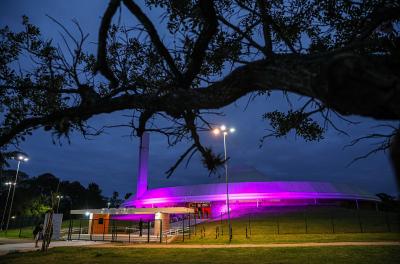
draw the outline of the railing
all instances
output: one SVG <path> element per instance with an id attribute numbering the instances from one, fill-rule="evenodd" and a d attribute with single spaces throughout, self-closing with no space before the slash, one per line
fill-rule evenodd
<path id="1" fill-rule="evenodd" d="M 162 230 L 163 225 L 161 220 L 156 220 L 144 222 L 109 219 L 96 218 L 92 219 L 87 218 L 77 219 L 71 219 L 69 225 L 68 229 L 63 228 L 62 233 L 63 237 L 68 240 L 87 240 L 100 241 L 123 242 L 145 242 L 149 243 L 154 242 L 166 242 L 175 236 L 182 235 L 184 236 L 191 233 L 191 230 L 195 221 L 189 217 L 186 218 L 182 217 L 180 222 L 171 223 L 172 228 L 168 230 Z M 158 228 L 160 229 L 158 233 Z M 156 224 L 157 228 L 155 229 Z"/>

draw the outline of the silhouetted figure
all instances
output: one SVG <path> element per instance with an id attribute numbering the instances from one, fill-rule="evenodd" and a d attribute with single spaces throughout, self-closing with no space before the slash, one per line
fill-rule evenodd
<path id="1" fill-rule="evenodd" d="M 38 246 L 38 244 L 39 240 L 43 240 L 43 224 L 38 224 L 33 231 L 33 233 L 35 241 L 35 248 L 39 247 Z"/>

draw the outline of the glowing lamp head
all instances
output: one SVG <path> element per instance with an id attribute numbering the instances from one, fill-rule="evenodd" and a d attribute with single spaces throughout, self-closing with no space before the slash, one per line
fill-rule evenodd
<path id="1" fill-rule="evenodd" d="M 220 133 L 220 129 L 216 128 L 214 129 L 212 130 L 214 131 L 212 131 L 214 135 L 219 135 Z"/>
<path id="2" fill-rule="evenodd" d="M 226 126 L 225 125 L 221 125 L 220 129 L 221 131 L 225 131 L 226 130 Z"/>
<path id="3" fill-rule="evenodd" d="M 85 213 L 85 216 L 89 216 L 90 214 L 87 210 Z"/>
<path id="4" fill-rule="evenodd" d="M 234 128 L 230 128 L 229 131 L 231 133 L 233 133 L 237 130 Z"/>
<path id="5" fill-rule="evenodd" d="M 12 158 L 20 162 L 23 161 L 23 162 L 27 162 L 29 159 L 29 158 L 25 153 L 19 152 Z"/>

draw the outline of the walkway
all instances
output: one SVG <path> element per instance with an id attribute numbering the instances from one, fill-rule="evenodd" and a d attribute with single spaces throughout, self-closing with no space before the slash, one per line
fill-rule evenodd
<path id="1" fill-rule="evenodd" d="M 0 245 L 0 256 L 3 255 L 14 252 L 20 252 L 35 251 L 40 250 L 40 247 L 39 248 L 35 248 L 34 243 L 33 241 L 29 243 L 14 243 L 4 244 Z M 49 247 L 51 248 L 58 247 L 71 247 L 92 246 L 103 245 L 109 242 L 84 241 L 52 241 Z M 38 245 L 41 246 L 41 243 Z"/>

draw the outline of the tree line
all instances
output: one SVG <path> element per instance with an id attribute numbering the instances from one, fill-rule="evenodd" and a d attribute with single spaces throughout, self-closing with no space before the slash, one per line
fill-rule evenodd
<path id="1" fill-rule="evenodd" d="M 53 203 L 57 207 L 52 209 L 69 216 L 69 211 L 73 209 L 101 208 L 110 207 L 117 207 L 124 201 L 119 196 L 118 192 L 114 191 L 111 197 L 105 196 L 97 183 L 93 182 L 89 183 L 86 188 L 78 181 L 73 181 L 63 180 L 50 173 L 46 173 L 32 177 L 20 170 L 18 177 L 12 211 L 12 216 L 40 216 L 50 210 Z M 5 184 L 8 182 L 14 182 L 16 170 L 0 170 L 0 180 L 1 184 L 0 191 L 0 210 L 2 215 L 4 213 L 6 200 L 9 190 L 9 185 Z M 131 196 L 131 193 L 127 193 L 124 198 L 127 199 Z M 59 204 L 58 201 L 52 203 L 52 199 L 60 199 Z M 9 200 L 7 210 L 9 210 Z"/>

